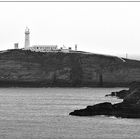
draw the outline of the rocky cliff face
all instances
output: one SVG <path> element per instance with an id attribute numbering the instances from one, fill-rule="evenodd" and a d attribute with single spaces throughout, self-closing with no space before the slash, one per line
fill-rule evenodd
<path id="1" fill-rule="evenodd" d="M 34 52 L 22 50 L 8 50 L 10 51 L 0 53 L 0 86 L 92 86 L 90 87 L 99 86 L 124 86 L 134 81 L 140 81 L 140 61 L 131 60 L 118 58 L 119 57 L 108 56 L 95 54 L 81 53 L 80 52 L 74 53 L 64 53 L 60 52 L 56 53 L 46 53 Z"/>

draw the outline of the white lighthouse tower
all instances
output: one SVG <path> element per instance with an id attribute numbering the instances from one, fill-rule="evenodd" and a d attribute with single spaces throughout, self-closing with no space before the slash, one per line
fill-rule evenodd
<path id="1" fill-rule="evenodd" d="M 29 33 L 30 35 L 29 29 L 30 28 L 26 27 L 25 32 L 25 46 L 23 46 L 27 49 L 29 46 L 30 48 L 30 40 Z"/>

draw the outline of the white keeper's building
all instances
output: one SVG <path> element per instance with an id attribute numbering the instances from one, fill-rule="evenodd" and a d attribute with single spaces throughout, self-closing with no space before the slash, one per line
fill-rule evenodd
<path id="1" fill-rule="evenodd" d="M 57 51 L 58 49 L 57 50 L 57 45 L 34 45 L 25 49 L 28 50 L 39 52 L 46 52 Z"/>

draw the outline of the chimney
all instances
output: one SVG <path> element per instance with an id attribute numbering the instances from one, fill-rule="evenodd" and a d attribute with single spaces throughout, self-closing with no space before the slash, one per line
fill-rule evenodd
<path id="1" fill-rule="evenodd" d="M 77 44 L 75 44 L 75 51 L 77 51 Z"/>
<path id="2" fill-rule="evenodd" d="M 14 43 L 14 49 L 18 49 L 18 43 Z"/>

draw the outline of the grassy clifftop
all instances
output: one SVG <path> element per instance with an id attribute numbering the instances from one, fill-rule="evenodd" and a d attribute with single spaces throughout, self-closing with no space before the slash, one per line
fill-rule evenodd
<path id="1" fill-rule="evenodd" d="M 87 53 L 81 52 L 65 53 L 59 52 L 55 53 L 51 53 L 32 52 L 28 50 L 8 50 L 10 51 L 0 52 L 0 86 L 31 86 L 35 87 L 46 86 L 44 87 L 53 86 L 69 86 L 73 87 L 78 86 L 88 86 L 92 87 L 97 86 L 126 86 L 130 83 L 134 81 L 140 81 L 140 61 L 125 59 L 112 56 L 108 56 L 104 55 Z"/>

